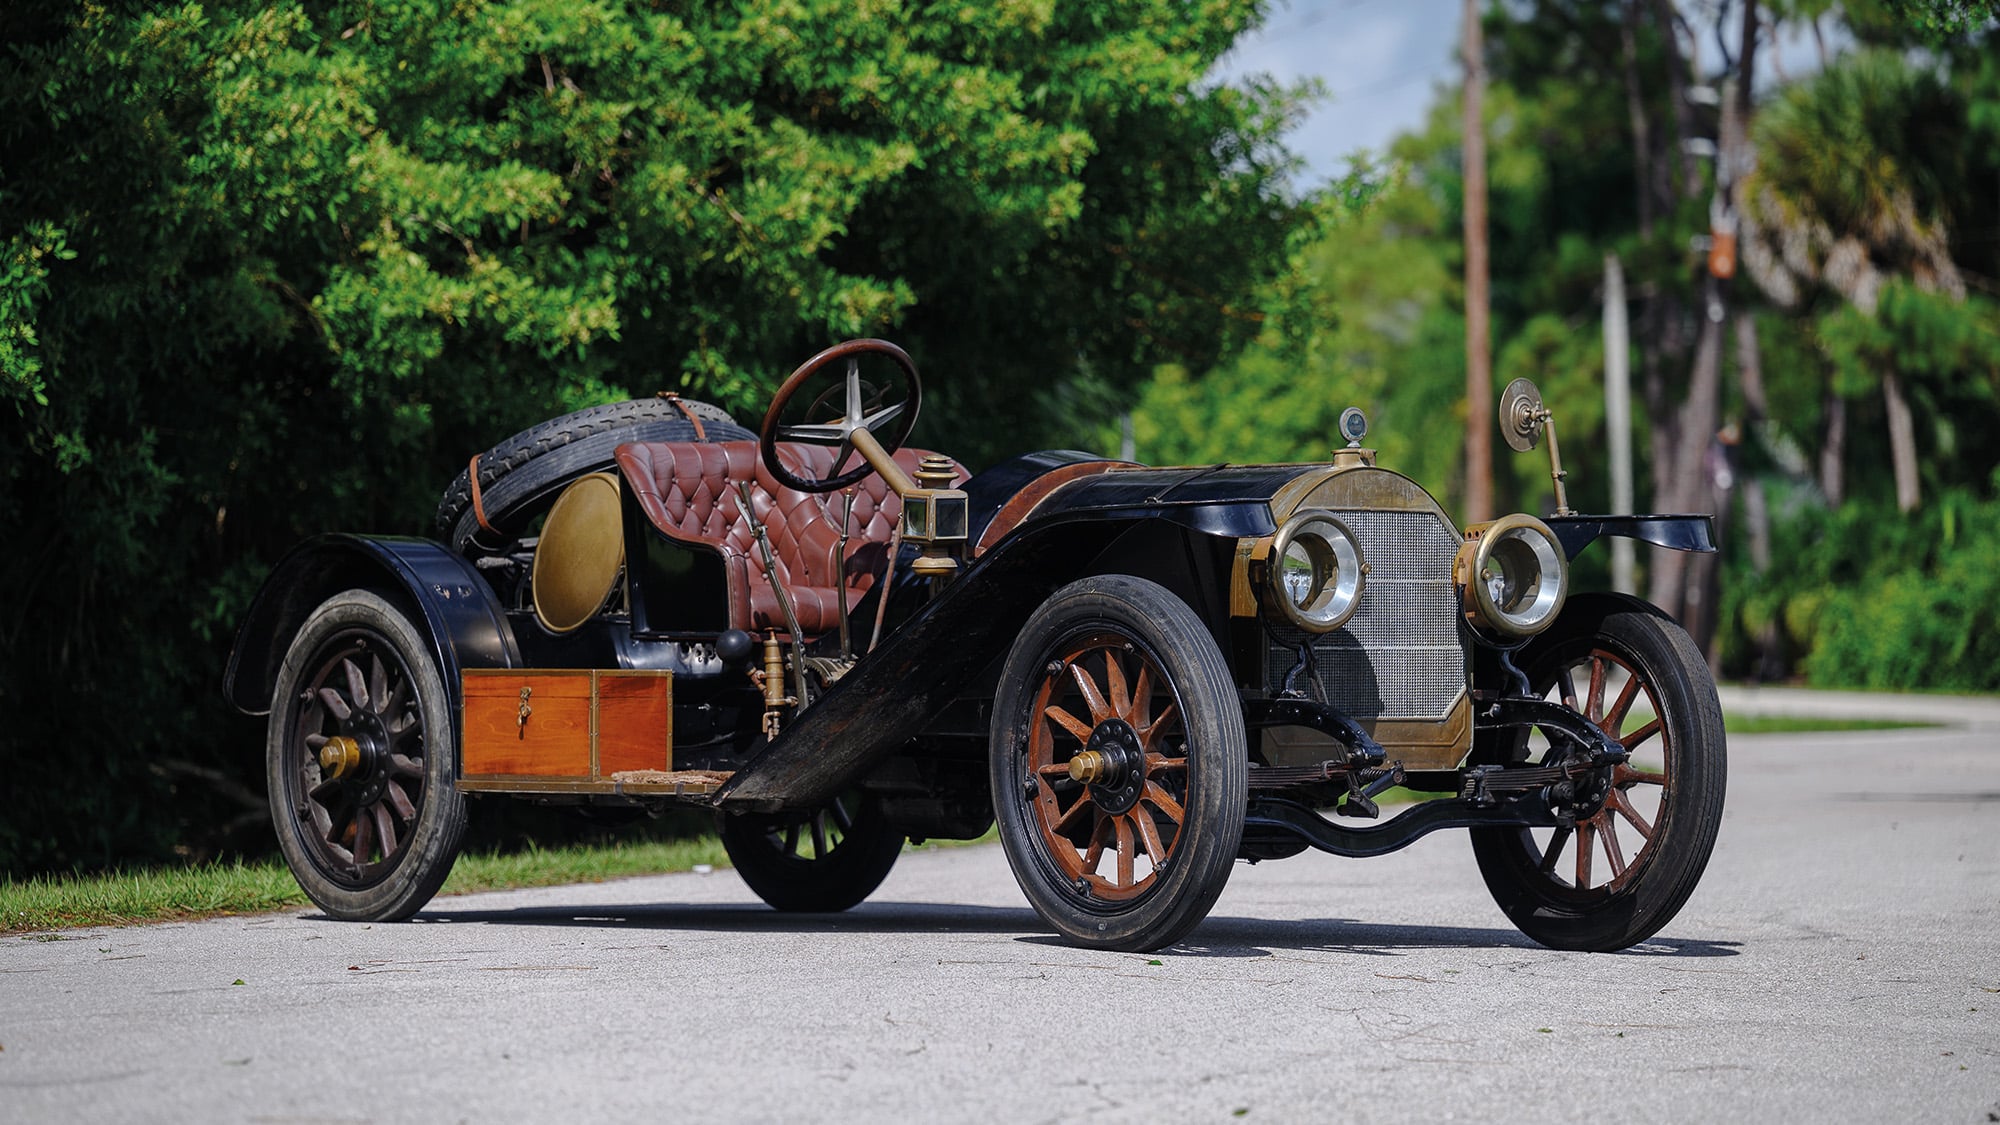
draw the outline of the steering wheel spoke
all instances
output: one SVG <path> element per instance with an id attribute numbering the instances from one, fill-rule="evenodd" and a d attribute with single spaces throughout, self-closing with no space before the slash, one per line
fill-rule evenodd
<path id="1" fill-rule="evenodd" d="M 897 402 L 884 407 L 866 416 L 855 423 L 853 428 L 865 428 L 873 431 L 888 424 L 901 416 L 907 404 L 906 402 Z"/>
<path id="2" fill-rule="evenodd" d="M 779 427 L 778 434 L 779 439 L 827 445 L 847 444 L 851 428 L 844 423 L 805 423 Z"/>

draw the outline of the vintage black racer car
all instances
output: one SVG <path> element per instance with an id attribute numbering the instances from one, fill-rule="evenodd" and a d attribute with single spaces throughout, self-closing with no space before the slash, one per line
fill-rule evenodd
<path id="1" fill-rule="evenodd" d="M 780 910 L 837 911 L 859 903 L 883 880 L 907 839 L 978 837 L 994 823 L 1024 894 L 1047 924 L 1078 945 L 1144 951 L 1173 943 L 1204 918 L 1239 859 L 1387 854 L 1438 828 L 1468 828 L 1477 864 L 1500 907 L 1532 939 L 1559 948 L 1612 951 L 1644 940 L 1672 919 L 1696 885 L 1714 843 L 1725 794 L 1725 732 L 1707 666 L 1676 623 L 1632 597 L 1567 591 L 1569 559 L 1604 534 L 1687 550 L 1711 550 L 1708 517 L 1572 515 L 1549 435 L 1559 512 L 1545 521 L 1520 513 L 1461 531 L 1424 488 L 1377 464 L 1353 409 L 1328 463 L 1152 468 L 1070 452 L 1030 452 L 970 476 L 952 459 L 903 447 L 921 401 L 915 364 L 893 343 L 858 339 L 814 355 L 781 386 L 755 436 L 713 408 L 669 397 L 584 411 L 546 423 L 474 459 L 439 508 L 440 541 L 326 534 L 279 562 L 242 624 L 224 683 L 234 705 L 269 718 L 270 800 L 283 853 L 310 898 L 336 919 L 401 920 L 426 905 L 455 861 L 471 793 L 605 809 L 714 808 L 732 862 L 757 894 Z M 1501 428 L 1518 450 L 1534 446 L 1552 423 L 1532 387 L 1520 382 L 1503 398 Z M 1376 800 L 1395 786 L 1428 795 L 1383 820 Z"/>

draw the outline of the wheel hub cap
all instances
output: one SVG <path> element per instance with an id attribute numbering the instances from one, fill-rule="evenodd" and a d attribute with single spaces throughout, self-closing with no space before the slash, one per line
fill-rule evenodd
<path id="1" fill-rule="evenodd" d="M 329 739 L 321 748 L 318 757 L 323 776 L 329 780 L 341 780 L 352 776 L 360 770 L 362 754 L 359 745 L 355 739 L 345 736 L 337 736 Z"/>
<path id="2" fill-rule="evenodd" d="M 1125 720 L 1114 718 L 1097 724 L 1085 748 L 1068 762 L 1070 778 L 1090 786 L 1092 797 L 1105 812 L 1115 815 L 1127 811 L 1136 803 L 1144 783 L 1144 750 L 1138 734 Z"/>

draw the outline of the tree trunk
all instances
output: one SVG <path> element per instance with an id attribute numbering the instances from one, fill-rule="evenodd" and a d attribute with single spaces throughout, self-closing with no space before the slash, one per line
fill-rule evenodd
<path id="1" fill-rule="evenodd" d="M 1639 0 L 1628 0 L 1622 7 L 1621 36 L 1628 115 L 1632 132 L 1637 190 L 1638 231 L 1642 242 L 1650 240 L 1653 233 L 1655 200 L 1657 188 L 1651 150 L 1651 126 L 1645 105 L 1643 87 L 1638 67 L 1637 30 L 1640 18 Z"/>
<path id="2" fill-rule="evenodd" d="M 1605 254 L 1603 330 L 1605 357 L 1605 413 L 1610 475 L 1612 514 L 1630 514 L 1634 511 L 1630 394 L 1630 341 L 1622 263 L 1615 253 Z M 1612 589 L 1622 595 L 1636 592 L 1634 541 L 1621 535 L 1611 541 Z"/>
<path id="3" fill-rule="evenodd" d="M 1496 424 L 1493 414 L 1490 345 L 1486 162 L 1483 129 L 1483 97 L 1485 78 L 1479 0 L 1463 0 L 1463 60 L 1465 71 L 1463 106 L 1463 139 L 1466 349 L 1467 353 L 1466 486 L 1465 513 L 1468 524 L 1491 520 L 1493 509 L 1491 451 L 1491 433 Z"/>
<path id="4" fill-rule="evenodd" d="M 1748 312 L 1737 312 L 1735 319 L 1734 330 L 1737 347 L 1737 365 L 1739 384 L 1745 405 L 1748 440 L 1768 417 L 1767 397 L 1761 374 L 1761 355 L 1754 315 Z"/>
<path id="5" fill-rule="evenodd" d="M 1846 401 L 1830 388 L 1826 395 L 1825 416 L 1825 436 L 1821 448 L 1819 472 L 1821 489 L 1829 506 L 1839 506 L 1844 500 L 1844 454 L 1846 427 Z"/>
<path id="6" fill-rule="evenodd" d="M 1739 382 L 1745 405 L 1745 447 L 1761 438 L 1764 423 L 1768 416 L 1768 402 L 1761 371 L 1761 357 L 1754 315 L 1740 311 L 1735 318 Z M 1768 500 L 1762 478 L 1746 475 L 1742 481 L 1744 523 L 1752 569 L 1758 576 L 1768 572 L 1772 562 L 1772 538 Z M 1751 673 L 1755 682 L 1780 679 L 1784 672 L 1782 632 L 1775 613 L 1754 638 L 1757 655 Z"/>
<path id="7" fill-rule="evenodd" d="M 1710 513 L 1715 508 L 1706 457 L 1718 423 L 1722 320 L 1714 314 L 1720 307 L 1719 282 L 1711 276 L 1704 285 L 1705 307 L 1689 383 L 1689 396 L 1679 412 L 1678 447 L 1673 450 L 1672 476 L 1667 482 L 1668 511 L 1675 513 Z M 1700 595 L 1690 589 L 1687 556 L 1683 552 L 1655 549 L 1648 599 L 1671 615 L 1684 618 L 1691 596 L 1698 600 Z M 1705 647 L 1707 638 L 1690 628 L 1690 633 Z"/>
<path id="8" fill-rule="evenodd" d="M 1721 570 L 1719 553 L 1687 554 L 1687 592 L 1682 623 L 1704 655 L 1713 674 L 1720 674 L 1720 647 L 1718 642 L 1720 618 Z M 1724 490 L 1715 490 L 1710 506 L 1713 510 L 1718 528 L 1726 527 L 1730 522 L 1731 494 Z"/>
<path id="9" fill-rule="evenodd" d="M 1920 486 L 1912 416 L 1898 376 L 1892 372 L 1884 375 L 1883 387 L 1898 510 L 1906 513 L 1915 509 L 1920 501 Z"/>
<path id="10" fill-rule="evenodd" d="M 1686 95 L 1689 82 L 1689 70 L 1681 51 L 1678 17 L 1672 0 L 1652 0 L 1662 39 L 1662 48 L 1667 60 L 1667 76 L 1675 130 L 1667 149 L 1668 163 L 1673 170 L 1681 197 L 1693 196 L 1701 189 L 1701 173 L 1699 167 L 1683 150 L 1681 142 L 1695 135 L 1697 128 L 1693 108 Z"/>

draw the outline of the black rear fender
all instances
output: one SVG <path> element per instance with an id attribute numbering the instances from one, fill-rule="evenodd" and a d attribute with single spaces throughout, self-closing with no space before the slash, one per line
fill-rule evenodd
<path id="1" fill-rule="evenodd" d="M 316 607 L 341 590 L 363 588 L 377 591 L 404 610 L 430 642 L 455 711 L 459 703 L 460 672 L 467 668 L 515 667 L 520 663 L 514 637 L 492 588 L 469 561 L 434 542 L 419 539 L 331 534 L 310 539 L 285 556 L 272 570 L 241 622 L 223 680 L 223 696 L 235 707 L 254 716 L 268 713 L 281 663 L 295 634 Z"/>

